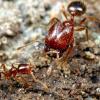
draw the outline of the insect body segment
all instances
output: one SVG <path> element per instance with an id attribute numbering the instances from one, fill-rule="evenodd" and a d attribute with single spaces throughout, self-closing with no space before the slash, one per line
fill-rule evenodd
<path id="1" fill-rule="evenodd" d="M 63 22 L 59 21 L 55 24 L 54 24 L 51 26 L 45 39 L 45 45 L 49 48 L 55 49 L 59 51 L 60 52 L 62 52 L 66 50 L 67 46 L 70 42 L 69 43 L 70 39 L 70 36 L 73 36 L 73 24 L 72 20 L 70 21 L 65 21 Z"/>
<path id="2" fill-rule="evenodd" d="M 86 7 L 84 3 L 79 1 L 75 1 L 71 2 L 68 6 L 68 8 L 67 8 L 69 13 L 72 15 L 76 16 L 80 16 L 84 14 L 86 11 Z"/>
<path id="3" fill-rule="evenodd" d="M 34 82 L 37 82 L 41 84 L 41 86 L 42 84 L 44 88 L 47 89 L 48 89 L 47 85 L 40 81 L 41 80 L 36 79 L 36 78 L 33 73 L 32 69 L 33 65 L 31 64 L 20 64 L 19 63 L 18 68 L 14 67 L 14 66 L 12 63 L 11 69 L 7 70 L 9 69 L 7 69 L 5 64 L 2 64 L 1 66 L 3 69 L 4 70 L 0 72 L 0 80 L 3 73 L 3 76 L 4 74 L 5 79 L 9 80 L 10 78 L 14 78 L 15 80 L 19 82 L 20 81 L 22 81 L 24 84 L 25 85 L 29 86 L 29 84 L 23 76 L 19 76 L 24 74 L 28 75 L 31 75 Z"/>

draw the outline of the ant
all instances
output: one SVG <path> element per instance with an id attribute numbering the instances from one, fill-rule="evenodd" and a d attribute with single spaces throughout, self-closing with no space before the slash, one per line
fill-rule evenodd
<path id="1" fill-rule="evenodd" d="M 85 30 L 86 34 L 87 42 L 89 38 L 88 33 L 88 29 L 86 25 L 84 25 L 85 22 L 87 18 L 82 18 L 84 19 L 80 21 L 79 24 L 78 28 L 76 30 L 75 23 L 75 17 L 81 17 L 86 11 L 86 7 L 84 3 L 80 1 L 75 1 L 71 2 L 68 6 L 67 9 L 70 15 L 70 19 L 69 20 L 67 14 L 63 5 L 62 10 L 63 11 L 61 11 L 64 16 L 67 19 L 64 21 L 59 20 L 57 17 L 52 18 L 49 23 L 50 23 L 50 27 L 49 28 L 48 33 L 45 38 L 45 49 L 44 49 L 47 54 L 50 53 L 48 54 L 52 53 L 56 53 L 57 54 L 57 58 L 56 60 L 58 64 L 57 66 L 60 67 L 64 65 L 65 67 L 66 61 L 70 56 L 73 50 L 74 46 L 74 31 L 81 31 Z M 49 68 L 47 72 L 49 73 L 50 72 L 51 74 L 51 70 L 54 64 L 54 62 L 52 66 L 51 64 L 51 68 Z"/>
<path id="2" fill-rule="evenodd" d="M 14 78 L 15 80 L 19 82 L 23 82 L 25 87 L 29 87 L 30 85 L 25 79 L 24 77 L 20 76 L 18 78 L 18 75 L 25 74 L 31 75 L 34 82 L 41 83 L 39 84 L 43 85 L 43 87 L 47 90 L 48 89 L 47 85 L 40 81 L 41 80 L 36 79 L 36 78 L 33 73 L 32 70 L 33 65 L 31 63 L 29 64 L 20 64 L 19 63 L 18 68 L 14 67 L 13 63 L 11 69 L 7 70 L 9 69 L 7 69 L 5 64 L 2 64 L 1 66 L 3 69 L 2 73 L 1 71 L 0 74 L 0 80 L 2 75 L 1 74 L 3 74 L 6 80 L 9 80 L 10 78 Z"/>
<path id="3" fill-rule="evenodd" d="M 80 1 L 74 1 L 70 3 L 67 8 L 68 11 L 70 16 L 70 19 L 68 19 L 68 15 L 65 10 L 64 6 L 62 6 L 62 10 L 61 11 L 64 16 L 67 19 L 64 21 L 59 20 L 57 17 L 52 18 L 49 23 L 49 28 L 48 33 L 45 37 L 45 44 L 44 42 L 45 46 L 44 49 L 45 53 L 49 54 L 54 53 L 58 54 L 57 55 L 57 59 L 54 61 L 57 61 L 57 65 L 60 66 L 64 65 L 65 67 L 66 61 L 70 56 L 74 48 L 74 31 L 81 31 L 85 30 L 86 34 L 87 42 L 89 38 L 88 33 L 88 27 L 83 23 L 85 23 L 87 19 L 94 20 L 96 19 L 94 17 L 90 17 L 88 16 L 82 19 L 79 23 L 79 26 L 76 30 L 75 21 L 75 17 L 82 17 L 83 13 L 84 15 L 86 11 L 86 7 L 84 3 Z M 47 73 L 52 71 L 51 70 L 54 64 L 54 62 L 53 62 L 47 72 Z M 18 50 L 22 48 L 26 46 L 23 46 L 17 49 Z"/>
<path id="4" fill-rule="evenodd" d="M 74 22 L 75 24 L 74 17 L 77 16 L 81 16 L 85 13 L 86 9 L 86 8 L 83 2 L 78 1 L 75 1 L 71 2 L 68 6 L 68 10 L 70 14 L 70 18 L 68 21 L 67 15 L 65 11 L 64 7 L 62 7 L 62 12 L 66 19 L 66 20 L 62 22 L 63 21 L 61 21 L 57 18 L 55 17 L 51 19 L 49 23 L 50 23 L 50 27 L 48 31 L 48 33 L 45 38 L 45 49 L 46 53 L 48 51 L 50 51 L 50 49 L 53 49 L 58 51 L 60 53 L 58 54 L 63 54 L 63 59 L 65 55 L 66 56 L 65 58 L 67 59 L 71 52 L 73 48 L 74 44 L 74 31 L 76 31 L 76 30 L 74 30 L 75 27 Z M 77 31 L 86 29 L 84 30 L 86 30 L 86 36 L 88 41 L 88 31 L 86 27 L 80 27 L 79 29 L 78 27 Z M 86 18 L 84 19 L 79 23 L 82 24 L 85 22 Z"/>

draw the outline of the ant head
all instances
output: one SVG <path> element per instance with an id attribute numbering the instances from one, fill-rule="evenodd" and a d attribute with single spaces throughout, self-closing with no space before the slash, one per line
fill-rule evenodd
<path id="1" fill-rule="evenodd" d="M 68 6 L 68 10 L 70 14 L 76 16 L 80 16 L 84 14 L 86 10 L 86 7 L 84 3 L 80 1 L 75 1 L 71 2 Z"/>

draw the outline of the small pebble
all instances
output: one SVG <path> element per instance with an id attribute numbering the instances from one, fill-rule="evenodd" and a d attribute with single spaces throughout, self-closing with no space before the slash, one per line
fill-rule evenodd
<path id="1" fill-rule="evenodd" d="M 85 53 L 85 58 L 91 60 L 95 59 L 95 55 L 92 53 L 88 51 L 86 52 Z"/>
<path id="2" fill-rule="evenodd" d="M 100 55 L 100 49 L 98 48 L 94 48 L 94 54 Z"/>
<path id="3" fill-rule="evenodd" d="M 96 91 L 97 94 L 100 95 L 100 88 L 97 88 Z"/>
<path id="4" fill-rule="evenodd" d="M 98 100 L 95 98 L 89 97 L 84 100 Z"/>
<path id="5" fill-rule="evenodd" d="M 96 46 L 97 44 L 100 48 L 100 39 L 98 38 L 99 39 L 95 40 Z"/>
<path id="6" fill-rule="evenodd" d="M 8 42 L 6 37 L 4 35 L 1 39 L 1 40 L 3 44 L 7 44 L 7 42 Z"/>
<path id="7" fill-rule="evenodd" d="M 7 30 L 6 33 L 8 36 L 15 36 L 15 33 L 10 30 Z"/>
<path id="8" fill-rule="evenodd" d="M 96 45 L 95 44 L 93 41 L 89 40 L 90 41 L 82 42 L 80 44 L 82 50 L 83 50 L 87 48 L 88 46 L 88 48 L 92 48 Z"/>
<path id="9" fill-rule="evenodd" d="M 86 69 L 86 65 L 81 65 L 81 70 L 84 71 Z"/>

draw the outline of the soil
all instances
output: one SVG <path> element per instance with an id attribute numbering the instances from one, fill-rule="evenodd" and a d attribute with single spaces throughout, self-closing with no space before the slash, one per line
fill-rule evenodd
<path id="1" fill-rule="evenodd" d="M 9 9 L 5 9 L 7 8 L 3 6 L 2 5 L 2 10 L 0 7 L 0 12 L 6 11 L 5 12 L 11 11 L 11 9 L 14 8 L 15 10 L 11 12 L 13 13 L 8 18 L 9 20 L 12 15 L 12 20 L 5 22 L 4 18 L 5 14 L 4 16 L 0 18 L 0 22 L 2 19 L 2 23 L 7 23 L 9 23 L 8 24 L 10 28 L 9 29 L 11 33 L 9 33 L 7 27 L 6 29 L 4 24 L 0 24 L 0 31 L 1 29 L 0 37 L 0 64 L 5 64 L 7 68 L 8 72 L 10 70 L 12 66 L 10 65 L 14 64 L 17 68 L 18 64 L 29 63 L 29 60 L 33 66 L 32 71 L 36 78 L 48 86 L 48 89 L 45 89 L 43 85 L 38 82 L 34 82 L 31 75 L 27 74 L 18 74 L 17 78 L 21 76 L 24 77 L 27 83 L 32 84 L 28 87 L 23 81 L 19 80 L 19 81 L 14 78 L 16 77 L 11 77 L 8 81 L 1 73 L 0 88 L 0 100 L 100 100 L 100 18 L 99 20 L 100 13 L 99 15 L 100 8 L 99 6 L 100 2 L 99 0 L 95 1 L 96 0 L 84 0 L 85 3 L 87 7 L 87 11 L 85 15 L 89 16 L 93 19 L 91 20 L 87 20 L 85 24 L 86 25 L 88 26 L 89 34 L 89 39 L 87 42 L 85 36 L 85 31 L 77 32 L 73 33 L 75 34 L 75 44 L 73 52 L 71 56 L 64 62 L 63 63 L 58 60 L 52 55 L 45 55 L 44 50 L 44 39 L 48 29 L 47 24 L 50 20 L 50 17 L 55 16 L 59 18 L 61 18 L 61 13 L 59 8 L 62 4 L 67 5 L 68 5 L 69 1 L 65 0 L 61 1 L 62 0 L 43 0 L 43 2 L 41 2 L 41 0 L 6 0 L 0 2 L 0 3 L 8 7 Z M 76 24 L 79 22 L 80 18 L 76 18 Z M 8 6 L 13 4 L 12 8 L 10 8 Z M 23 46 L 26 45 L 25 47 L 18 49 L 18 48 Z M 0 66 L 0 71 L 2 72 L 3 70 Z M 2 29 L 3 26 L 5 31 L 3 31 L 1 30 Z M 32 42 L 31 45 L 28 45 L 31 42 Z M 57 13 L 56 9 L 58 9 Z"/>

